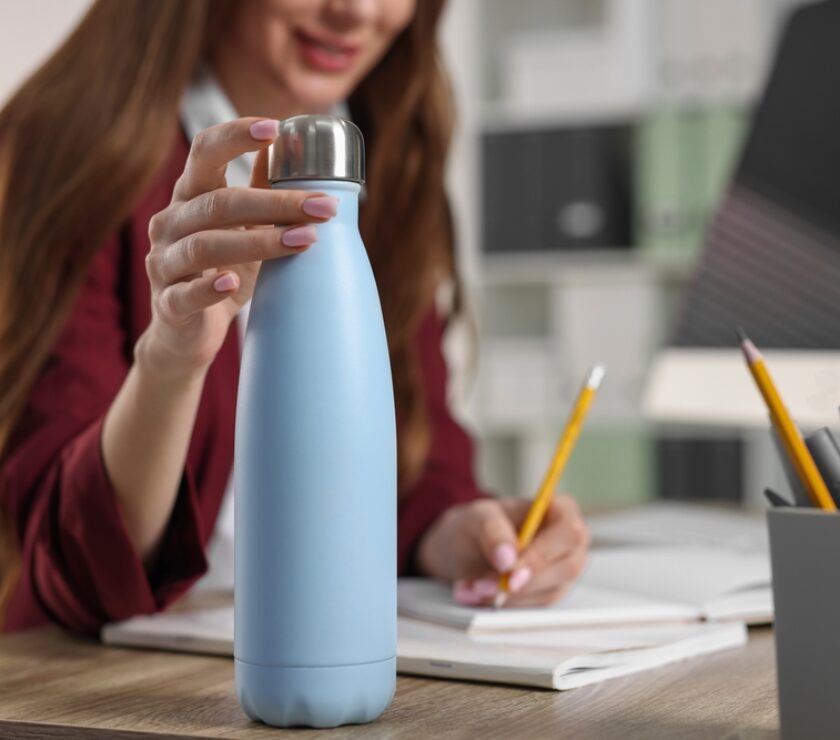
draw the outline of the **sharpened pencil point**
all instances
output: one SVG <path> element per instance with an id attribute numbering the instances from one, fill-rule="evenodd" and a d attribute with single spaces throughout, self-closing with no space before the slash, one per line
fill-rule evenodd
<path id="1" fill-rule="evenodd" d="M 740 346 L 740 347 L 748 363 L 752 364 L 762 359 L 762 355 L 761 354 L 753 342 L 745 334 Z"/>
<path id="2" fill-rule="evenodd" d="M 503 591 L 499 591 L 496 596 L 494 600 L 494 608 L 498 609 L 503 607 L 507 600 L 508 596 L 507 592 Z"/>
<path id="3" fill-rule="evenodd" d="M 743 328 L 739 326 L 735 330 L 737 336 L 740 342 L 748 341 L 748 338 Z"/>

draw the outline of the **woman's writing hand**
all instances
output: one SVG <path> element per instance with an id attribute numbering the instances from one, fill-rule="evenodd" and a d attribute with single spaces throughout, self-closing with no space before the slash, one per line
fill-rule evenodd
<path id="1" fill-rule="evenodd" d="M 442 514 L 423 537 L 417 551 L 417 565 L 425 574 L 454 581 L 454 596 L 457 601 L 471 605 L 493 604 L 500 574 L 510 572 L 508 605 L 525 607 L 549 604 L 561 598 L 580 574 L 585 564 L 590 535 L 576 502 L 570 496 L 557 496 L 552 500 L 540 529 L 531 544 L 521 552 L 517 553 L 517 531 L 528 511 L 531 501 L 521 498 L 484 499 L 453 507 Z"/>
<path id="2" fill-rule="evenodd" d="M 278 121 L 253 118 L 245 118 L 208 128 L 195 136 L 184 171 L 176 184 L 170 205 L 152 218 L 149 224 L 150 249 L 146 261 L 152 296 L 152 321 L 135 348 L 136 359 L 157 373 L 202 373 L 209 365 L 222 345 L 232 319 L 251 297 L 261 261 L 300 253 L 318 239 L 315 225 L 336 215 L 336 199 L 311 191 L 270 190 L 265 180 L 267 146 L 277 137 Z M 228 163 L 247 151 L 259 151 L 250 188 L 227 187 L 225 172 Z"/>

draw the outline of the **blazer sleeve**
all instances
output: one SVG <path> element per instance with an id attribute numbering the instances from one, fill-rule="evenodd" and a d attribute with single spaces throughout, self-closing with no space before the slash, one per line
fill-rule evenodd
<path id="1" fill-rule="evenodd" d="M 119 285 L 120 244 L 116 237 L 97 254 L 73 310 L 28 399 L 26 409 L 13 434 L 8 454 L 0 466 L 0 491 L 7 518 L 17 532 L 21 574 L 17 589 L 30 592 L 41 609 L 52 619 L 74 630 L 95 632 L 104 622 L 155 611 L 178 597 L 205 569 L 196 490 L 189 470 L 185 474 L 157 561 L 158 567 L 147 572 L 126 531 L 101 455 L 101 435 L 104 417 L 128 371 L 132 348 L 123 325 L 124 300 Z"/>
<path id="2" fill-rule="evenodd" d="M 398 509 L 398 566 L 400 574 L 412 573 L 414 552 L 424 532 L 445 510 L 454 505 L 469 502 L 488 495 L 479 488 L 475 480 L 473 443 L 469 434 L 452 416 L 447 401 L 448 372 L 442 348 L 445 324 L 434 308 L 422 322 L 418 334 L 418 347 L 432 437 L 428 457 L 421 475 L 410 489 L 401 493 Z"/>

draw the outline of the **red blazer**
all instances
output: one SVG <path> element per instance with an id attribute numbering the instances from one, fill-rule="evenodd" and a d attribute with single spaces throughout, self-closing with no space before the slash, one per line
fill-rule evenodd
<path id="1" fill-rule="evenodd" d="M 205 549 L 212 532 L 232 466 L 235 402 L 239 363 L 238 337 L 234 324 L 207 375 L 180 489 L 156 564 L 147 572 L 128 538 L 102 459 L 100 441 L 103 418 L 130 367 L 133 346 L 150 321 L 150 290 L 143 260 L 149 248 L 147 230 L 150 217 L 168 205 L 175 182 L 184 167 L 189 145 L 179 136 L 166 166 L 122 227 L 97 254 L 74 309 L 32 391 L 0 469 L 0 493 L 5 513 L 18 535 L 22 570 L 7 610 L 4 628 L 10 630 L 55 621 L 75 630 L 94 632 L 105 622 L 160 610 L 181 595 L 206 571 Z M 401 497 L 398 518 L 398 559 L 400 572 L 406 572 L 420 535 L 446 507 L 480 496 L 472 475 L 472 446 L 469 437 L 450 415 L 445 399 L 447 370 L 441 351 L 443 323 L 432 309 L 418 331 L 417 341 L 433 435 L 431 451 L 419 482 Z"/>

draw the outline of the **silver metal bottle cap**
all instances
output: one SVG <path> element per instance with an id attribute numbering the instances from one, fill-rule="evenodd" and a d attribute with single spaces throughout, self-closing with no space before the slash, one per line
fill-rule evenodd
<path id="1" fill-rule="evenodd" d="M 280 121 L 278 136 L 268 149 L 268 178 L 270 182 L 310 179 L 345 180 L 364 183 L 364 140 L 361 132 L 355 124 L 343 118 L 327 115 L 300 115 Z"/>

